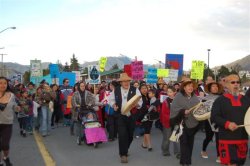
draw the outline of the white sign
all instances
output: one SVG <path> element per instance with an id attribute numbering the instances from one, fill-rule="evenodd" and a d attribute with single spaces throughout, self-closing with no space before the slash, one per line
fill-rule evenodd
<path id="1" fill-rule="evenodd" d="M 89 66 L 88 67 L 88 74 L 89 84 L 99 84 L 100 82 L 100 77 L 99 66 L 97 65 L 91 65 Z"/>
<path id="2" fill-rule="evenodd" d="M 178 77 L 178 70 L 174 69 L 169 69 L 169 73 L 168 77 L 164 78 L 163 78 L 165 82 L 177 81 Z"/>
<path id="3" fill-rule="evenodd" d="M 30 65 L 31 77 L 40 77 L 44 75 L 42 73 L 41 60 L 30 60 Z"/>

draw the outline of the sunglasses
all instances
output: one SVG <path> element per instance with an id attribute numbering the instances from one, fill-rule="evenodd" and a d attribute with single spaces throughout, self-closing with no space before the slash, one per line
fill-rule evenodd
<path id="1" fill-rule="evenodd" d="M 240 81 L 232 81 L 229 83 L 233 84 L 237 84 L 235 83 L 240 84 Z"/>

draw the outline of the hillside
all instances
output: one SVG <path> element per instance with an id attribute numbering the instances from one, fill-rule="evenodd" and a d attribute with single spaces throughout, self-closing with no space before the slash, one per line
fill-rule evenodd
<path id="1" fill-rule="evenodd" d="M 110 70 L 113 66 L 114 65 L 116 64 L 120 67 L 118 68 L 123 68 L 124 65 L 127 64 L 131 63 L 132 59 L 128 58 L 130 57 L 124 56 L 119 56 L 117 57 L 107 57 L 108 61 L 107 59 L 107 63 L 105 69 L 106 70 Z M 80 66 L 84 67 L 83 68 L 87 67 L 89 65 L 95 65 L 99 63 L 98 61 L 94 61 L 90 62 L 86 62 Z"/>
<path id="2" fill-rule="evenodd" d="M 247 56 L 241 59 L 235 61 L 228 64 L 223 65 L 230 69 L 232 67 L 238 64 L 239 65 L 241 66 L 241 70 L 243 70 L 250 71 L 250 55 Z M 220 66 L 216 66 L 218 67 L 214 67 L 216 68 L 220 68 Z"/>
<path id="3" fill-rule="evenodd" d="M 28 65 L 22 65 L 17 63 L 7 62 L 5 63 L 4 64 L 4 73 L 5 73 L 4 75 L 8 77 L 9 77 L 19 74 L 24 74 L 25 72 L 30 70 L 30 66 Z M 50 63 L 51 62 L 43 62 L 42 65 L 42 69 L 47 69 Z"/>
<path id="4" fill-rule="evenodd" d="M 30 67 L 29 65 L 23 65 L 16 63 L 15 63 L 8 62 L 4 63 L 4 74 L 10 77 L 17 74 L 24 74 L 26 70 L 27 71 L 28 71 Z M 120 67 L 118 68 L 123 68 L 124 65 L 127 64 L 131 63 L 132 59 L 126 56 L 125 56 L 121 55 L 123 56 L 113 57 L 107 57 L 108 59 L 105 69 L 106 70 L 108 71 L 109 70 L 116 64 Z M 246 70 L 250 71 L 250 55 L 248 55 L 248 56 L 228 64 L 223 65 L 229 68 L 236 65 L 237 64 L 241 66 L 242 70 Z M 98 61 L 94 61 L 90 62 L 86 62 L 80 65 L 80 66 L 84 68 L 88 66 L 89 65 L 94 65 L 98 64 Z M 42 64 L 42 68 L 45 69 L 47 69 L 50 62 L 43 62 Z M 144 70 L 147 70 L 148 67 L 153 65 L 154 64 L 147 65 L 149 64 L 144 64 Z M 220 68 L 220 66 L 218 66 L 214 68 Z"/>

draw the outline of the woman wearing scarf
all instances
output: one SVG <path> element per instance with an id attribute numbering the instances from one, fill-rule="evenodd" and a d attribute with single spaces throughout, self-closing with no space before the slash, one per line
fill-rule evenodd
<path id="1" fill-rule="evenodd" d="M 191 160 L 194 141 L 194 137 L 196 133 L 198 130 L 198 126 L 199 122 L 194 118 L 192 113 L 189 109 L 193 107 L 199 103 L 200 102 L 198 98 L 194 93 L 194 91 L 197 87 L 197 84 L 188 78 L 186 78 L 182 83 L 180 88 L 180 92 L 178 93 L 177 94 L 172 103 L 170 111 L 170 121 L 177 123 L 183 122 L 183 133 L 180 138 L 180 149 L 181 153 L 180 162 L 181 165 L 186 166 L 191 165 Z"/>
<path id="2" fill-rule="evenodd" d="M 72 105 L 73 109 L 78 110 L 80 110 L 80 114 L 83 116 L 85 116 L 91 111 L 95 111 L 94 108 L 95 104 L 96 106 L 95 100 L 95 96 L 89 91 L 85 89 L 86 85 L 84 82 L 80 82 L 78 86 L 78 91 L 75 91 L 72 97 Z M 77 144 L 81 145 L 81 139 L 83 136 L 82 130 L 81 121 L 82 120 L 78 119 L 79 120 L 77 124 Z"/>
<path id="3" fill-rule="evenodd" d="M 219 153 L 218 148 L 218 130 L 217 126 L 213 123 L 211 125 L 210 119 L 204 121 L 205 123 L 205 129 L 206 137 L 203 142 L 203 145 L 201 154 L 202 158 L 208 158 L 208 155 L 206 151 L 209 142 L 211 142 L 214 135 L 215 133 L 216 143 L 217 158 L 216 162 L 220 163 Z M 220 84 L 216 82 L 212 82 L 205 85 L 205 91 L 208 95 L 203 98 L 204 101 L 205 99 L 205 104 L 209 105 L 209 110 L 211 111 L 213 103 L 222 93 L 223 91 L 223 86 Z"/>

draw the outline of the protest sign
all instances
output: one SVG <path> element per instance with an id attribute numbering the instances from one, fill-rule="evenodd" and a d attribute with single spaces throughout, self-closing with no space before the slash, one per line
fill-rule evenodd
<path id="1" fill-rule="evenodd" d="M 204 67 L 204 62 L 202 61 L 194 60 L 196 61 L 192 61 L 191 77 L 191 79 L 203 79 Z"/>
<path id="2" fill-rule="evenodd" d="M 143 80 L 144 78 L 143 63 L 142 61 L 135 61 L 131 63 L 132 78 L 134 80 Z"/>

